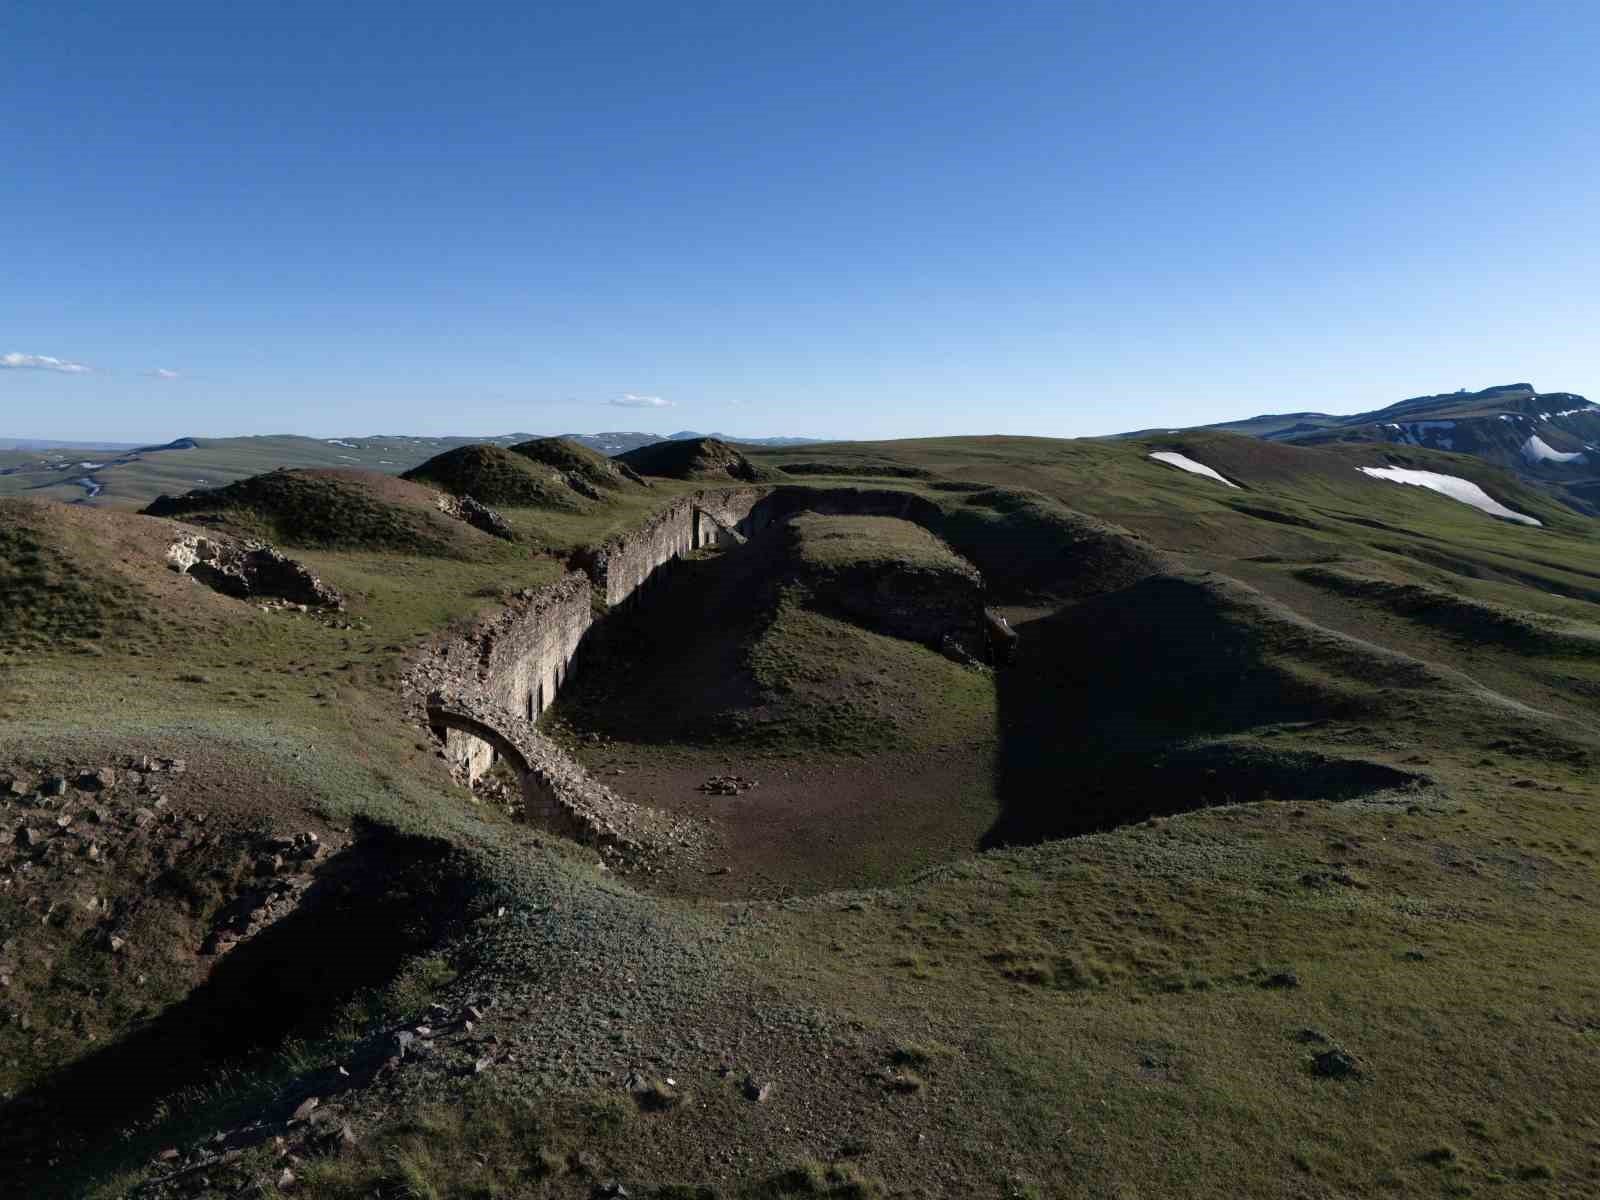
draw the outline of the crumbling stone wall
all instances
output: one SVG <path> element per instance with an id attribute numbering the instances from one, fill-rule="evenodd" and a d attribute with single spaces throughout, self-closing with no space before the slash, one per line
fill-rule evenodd
<path id="1" fill-rule="evenodd" d="M 585 570 L 576 570 L 542 589 L 527 589 L 510 598 L 504 610 L 466 635 L 441 639 L 428 658 L 414 667 L 411 689 L 421 695 L 441 691 L 463 697 L 478 698 L 531 722 L 552 702 L 574 669 L 576 656 L 593 619 L 593 596 L 597 591 L 609 606 L 622 603 L 643 588 L 655 572 L 692 549 L 735 536 L 766 489 L 732 488 L 701 491 L 675 500 L 641 528 L 613 538 L 585 558 Z M 445 753 L 453 766 L 474 782 L 493 765 L 496 747 L 458 725 L 445 730 Z"/>
<path id="2" fill-rule="evenodd" d="M 752 511 L 768 489 L 760 488 L 709 489 L 680 498 L 655 515 L 645 527 L 611 539 L 588 555 L 585 565 L 609 607 L 623 603 L 651 578 L 655 571 L 687 552 L 725 540 L 732 531 L 745 535 Z"/>
<path id="3" fill-rule="evenodd" d="M 431 725 L 468 733 L 492 743 L 520 776 L 526 814 L 539 823 L 609 853 L 633 866 L 669 850 L 688 848 L 700 839 L 693 824 L 622 800 L 534 728 L 521 714 L 506 710 L 485 697 L 435 692 L 426 699 L 426 717 Z"/>
<path id="4" fill-rule="evenodd" d="M 440 645 L 428 667 L 434 687 L 447 687 L 462 694 L 477 695 L 532 722 L 552 702 L 571 671 L 574 657 L 593 619 L 590 581 L 583 572 L 573 572 L 545 588 L 527 589 L 510 598 L 505 608 L 466 638 L 449 639 Z M 474 780 L 488 770 L 495 758 L 491 744 L 460 729 L 451 729 L 446 736 L 446 755 Z"/>

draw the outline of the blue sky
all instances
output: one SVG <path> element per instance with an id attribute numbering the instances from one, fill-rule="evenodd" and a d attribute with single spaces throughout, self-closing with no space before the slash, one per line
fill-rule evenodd
<path id="1" fill-rule="evenodd" d="M 1360 410 L 1414 394 L 1519 380 L 1600 397 L 1600 90 L 1593 86 L 1600 8 L 1592 3 L 1270 4 L 1068 3 L 409 4 L 401 0 L 238 5 L 14 0 L 0 9 L 0 435 L 144 439 L 188 434 L 676 430 L 873 437 L 1002 432 L 1073 436 L 1295 409 Z"/>

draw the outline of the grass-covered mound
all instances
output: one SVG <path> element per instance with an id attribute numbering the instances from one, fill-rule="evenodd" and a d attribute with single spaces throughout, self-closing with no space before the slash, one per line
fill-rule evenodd
<path id="1" fill-rule="evenodd" d="M 689 480 L 733 480 L 743 482 L 761 482 L 782 478 L 774 469 L 755 464 L 742 453 L 726 443 L 711 437 L 657 442 L 617 456 L 616 460 L 643 475 Z"/>
<path id="2" fill-rule="evenodd" d="M 404 479 L 434 486 L 457 496 L 469 496 L 482 503 L 497 507 L 553 508 L 581 512 L 589 506 L 586 500 L 571 488 L 558 473 L 536 464 L 523 455 L 490 444 L 478 443 L 455 448 L 432 458 L 403 475 Z"/>
<path id="3" fill-rule="evenodd" d="M 994 840 L 1028 841 L 1105 828 L 1200 805 L 1261 800 L 1341 799 L 1375 788 L 1403 786 L 1408 777 L 1380 765 L 1337 757 L 1320 758 L 1258 739 L 1328 723 L 1380 723 L 1396 737 L 1465 738 L 1488 724 L 1504 726 L 1529 714 L 1521 706 L 1488 693 L 1464 676 L 1313 624 L 1244 585 L 1216 574 L 1160 575 L 1018 626 L 1022 649 L 1015 667 L 1000 674 L 1002 797 L 1006 812 Z"/>
<path id="4" fill-rule="evenodd" d="M 98 642 L 139 619 L 145 599 L 136 588 L 111 573 L 96 570 L 61 550 L 46 527 L 49 514 L 41 505 L 12 500 L 0 502 L 0 638 L 0 650 L 10 651 L 52 647 L 78 642 Z"/>
<path id="5" fill-rule="evenodd" d="M 198 489 L 178 497 L 162 497 L 143 510 L 147 515 L 169 517 L 212 526 L 234 534 L 290 546 L 321 549 L 370 549 L 442 557 L 471 557 L 482 551 L 488 536 L 440 512 L 434 491 L 420 484 L 361 470 L 277 470 L 214 489 Z"/>
<path id="6" fill-rule="evenodd" d="M 633 742 L 756 747 L 786 752 L 895 750 L 956 744 L 993 735 L 995 690 L 988 674 L 957 664 L 916 637 L 886 633 L 906 599 L 894 593 L 890 608 L 873 611 L 853 574 L 833 578 L 800 562 L 797 539 L 776 531 L 734 551 L 687 558 L 632 612 L 612 616 L 591 649 L 595 656 L 561 695 L 556 713 L 575 728 Z M 960 616 L 976 620 L 976 604 L 964 590 L 955 597 L 918 595 L 914 613 L 942 633 Z M 915 552 L 948 565 L 956 585 L 970 587 L 972 570 L 914 526 L 894 532 L 918 547 Z M 828 529 L 843 518 L 814 518 L 811 536 L 826 547 Z M 898 562 L 880 562 L 886 578 L 905 570 Z"/>
<path id="7" fill-rule="evenodd" d="M 952 570 L 971 575 L 973 568 L 943 543 L 914 522 L 883 516 L 828 516 L 808 512 L 789 521 L 797 555 L 803 564 L 818 570 L 841 570 L 879 565 L 932 570 Z"/>
<path id="8" fill-rule="evenodd" d="M 1407 619 L 1453 636 L 1468 644 L 1498 646 L 1521 654 L 1600 658 L 1600 628 L 1579 626 L 1544 614 L 1537 614 L 1488 603 L 1421 583 L 1390 579 L 1334 565 L 1313 565 L 1294 570 L 1295 577 L 1332 593 L 1386 610 Z"/>
<path id="9" fill-rule="evenodd" d="M 804 512 L 788 522 L 784 532 L 789 542 L 796 580 L 803 586 L 807 601 L 816 611 L 844 618 L 868 629 L 955 653 L 984 658 L 983 581 L 977 570 L 924 528 L 910 521 L 882 516 L 826 516 Z"/>
<path id="10" fill-rule="evenodd" d="M 1079 597 L 1104 594 L 1161 570 L 1162 558 L 1148 543 L 1124 529 L 1072 509 L 1038 492 L 946 481 L 923 489 L 860 486 L 810 487 L 793 484 L 777 488 L 764 505 L 776 517 L 807 511 L 830 515 L 895 517 L 921 526 L 981 571 L 990 591 L 1000 598 Z"/>
<path id="11" fill-rule="evenodd" d="M 533 463 L 552 469 L 560 474 L 568 486 L 593 495 L 582 486 L 605 491 L 619 491 L 631 484 L 645 485 L 639 474 L 626 464 L 612 459 L 569 439 L 549 437 L 530 440 L 512 446 L 511 451 Z"/>

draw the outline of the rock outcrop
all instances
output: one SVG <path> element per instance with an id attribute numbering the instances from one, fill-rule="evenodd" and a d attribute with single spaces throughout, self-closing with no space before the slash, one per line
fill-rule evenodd
<path id="1" fill-rule="evenodd" d="M 208 535 L 185 534 L 172 544 L 167 553 L 168 564 L 176 572 L 188 574 L 218 591 L 240 599 L 273 599 L 292 604 L 338 609 L 343 609 L 343 594 L 321 580 L 301 564 L 262 542 L 237 542 Z"/>
<path id="2" fill-rule="evenodd" d="M 456 519 L 461 520 L 486 533 L 505 540 L 515 540 L 515 535 L 510 525 L 500 513 L 468 495 L 457 497 L 442 491 L 437 497 L 436 504 L 440 511 Z"/>

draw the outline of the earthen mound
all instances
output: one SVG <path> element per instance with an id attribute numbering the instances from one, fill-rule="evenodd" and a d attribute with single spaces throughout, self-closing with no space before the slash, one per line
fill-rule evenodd
<path id="1" fill-rule="evenodd" d="M 782 477 L 773 469 L 755 464 L 729 444 L 713 438 L 699 438 L 657 442 L 617 456 L 617 460 L 641 474 L 687 480 L 735 480 L 745 482 L 762 482 Z"/>
<path id="2" fill-rule="evenodd" d="M 279 470 L 211 489 L 197 489 L 178 497 L 162 496 L 142 511 L 147 515 L 174 518 L 223 530 L 242 538 L 307 548 L 338 549 L 373 549 L 445 557 L 474 557 L 493 539 L 440 510 L 437 492 L 420 484 L 373 472 L 339 469 Z"/>
<path id="3" fill-rule="evenodd" d="M 531 440 L 511 446 L 511 452 L 538 466 L 548 468 L 559 475 L 567 486 L 592 499 L 600 499 L 602 493 L 624 490 L 630 485 L 649 486 L 633 468 L 620 460 L 612 459 L 569 439 L 552 437 Z"/>
<path id="4" fill-rule="evenodd" d="M 436 487 L 456 497 L 470 496 L 481 503 L 508 508 L 539 508 L 583 511 L 589 507 L 586 496 L 570 487 L 560 472 L 534 462 L 524 456 L 491 444 L 479 443 L 457 447 L 433 457 L 404 474 L 404 479 Z"/>

